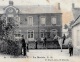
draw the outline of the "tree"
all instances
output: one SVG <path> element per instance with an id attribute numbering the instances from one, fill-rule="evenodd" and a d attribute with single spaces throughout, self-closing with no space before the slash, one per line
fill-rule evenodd
<path id="1" fill-rule="evenodd" d="M 64 26 L 64 29 L 68 29 L 68 25 L 66 23 Z"/>
<path id="2" fill-rule="evenodd" d="M 13 21 L 14 19 L 13 18 L 9 18 L 8 21 L 10 21 L 6 23 L 5 17 L 1 16 L 3 18 L 0 18 L 0 27 L 3 34 L 2 33 L 3 37 L 4 38 L 8 40 L 13 40 L 14 39 L 14 35 L 13 37 L 14 33 L 16 26 L 14 22 Z"/>

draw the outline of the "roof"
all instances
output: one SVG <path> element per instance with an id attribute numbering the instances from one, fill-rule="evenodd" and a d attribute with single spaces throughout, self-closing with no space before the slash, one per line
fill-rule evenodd
<path id="1" fill-rule="evenodd" d="M 13 6 L 19 9 L 20 10 L 20 14 L 37 14 L 40 13 L 38 14 L 43 13 L 61 13 L 61 10 L 60 10 L 52 5 L 29 5 L 25 6 Z M 0 14 L 4 13 L 3 12 L 3 8 L 7 7 L 5 6 L 0 6 Z"/>
<path id="2" fill-rule="evenodd" d="M 75 22 L 74 20 L 74 24 L 73 22 L 72 27 L 76 26 L 76 25 L 80 24 L 80 14 L 78 18 Z"/>
<path id="3" fill-rule="evenodd" d="M 74 22 L 72 25 L 72 27 L 76 26 L 76 25 L 80 24 L 80 8 L 73 8 L 73 10 Z"/>
<path id="4" fill-rule="evenodd" d="M 78 19 L 77 18 L 80 14 L 80 8 L 73 8 L 73 13 L 74 19 Z"/>

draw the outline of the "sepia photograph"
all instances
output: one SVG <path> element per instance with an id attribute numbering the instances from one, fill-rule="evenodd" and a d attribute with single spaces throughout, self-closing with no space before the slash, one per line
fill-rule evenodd
<path id="1" fill-rule="evenodd" d="M 80 0 L 0 0 L 0 62 L 80 62 L 80 27 Z"/>

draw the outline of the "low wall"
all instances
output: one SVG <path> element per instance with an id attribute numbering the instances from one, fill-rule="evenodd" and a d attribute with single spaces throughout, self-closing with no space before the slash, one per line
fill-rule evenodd
<path id="1" fill-rule="evenodd" d="M 78 56 L 80 56 L 80 48 L 76 48 L 74 47 L 73 51 L 73 55 Z"/>
<path id="2" fill-rule="evenodd" d="M 46 44 L 46 48 L 43 44 L 43 42 L 37 42 L 37 49 L 46 49 L 44 48 L 51 49 L 60 49 L 60 46 L 56 44 L 53 43 L 55 42 L 47 42 Z M 36 49 L 36 44 L 33 40 L 33 42 L 29 42 L 28 44 L 28 48 L 31 49 Z M 69 47 L 67 45 L 63 45 L 63 49 L 67 49 Z"/>

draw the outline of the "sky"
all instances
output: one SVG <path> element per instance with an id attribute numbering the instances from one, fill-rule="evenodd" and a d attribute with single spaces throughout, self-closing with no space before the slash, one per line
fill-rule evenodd
<path id="1" fill-rule="evenodd" d="M 14 2 L 14 5 L 57 5 L 57 3 L 60 3 L 62 14 L 63 12 L 62 17 L 63 25 L 68 23 L 72 20 L 73 20 L 72 7 L 72 3 L 74 3 L 76 7 L 80 7 L 80 0 L 10 0 Z M 9 0 L 0 0 L 0 4 L 1 6 L 6 5 L 8 5 Z"/>

